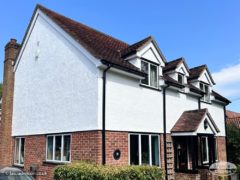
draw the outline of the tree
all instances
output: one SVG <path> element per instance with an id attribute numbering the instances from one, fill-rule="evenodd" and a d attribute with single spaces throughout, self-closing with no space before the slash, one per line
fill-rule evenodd
<path id="1" fill-rule="evenodd" d="M 227 124 L 227 134 L 228 142 L 227 140 L 228 151 L 228 155 L 229 161 L 235 164 L 236 164 L 240 165 L 240 129 L 235 125 L 231 123 L 232 124 Z"/>

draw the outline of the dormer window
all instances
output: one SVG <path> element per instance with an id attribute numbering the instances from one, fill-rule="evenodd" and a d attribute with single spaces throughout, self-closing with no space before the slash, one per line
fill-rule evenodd
<path id="1" fill-rule="evenodd" d="M 183 84 L 184 84 L 184 76 L 182 74 L 178 74 L 178 83 Z"/>
<path id="2" fill-rule="evenodd" d="M 141 83 L 147 86 L 154 87 L 154 88 L 158 88 L 158 66 L 152 63 L 145 61 L 141 61 L 141 70 L 147 74 L 148 75 L 144 78 L 146 79 L 141 80 Z"/>
<path id="3" fill-rule="evenodd" d="M 210 100 L 209 85 L 202 83 L 200 83 L 200 88 L 204 93 L 204 97 L 201 99 L 204 101 L 209 102 Z"/>

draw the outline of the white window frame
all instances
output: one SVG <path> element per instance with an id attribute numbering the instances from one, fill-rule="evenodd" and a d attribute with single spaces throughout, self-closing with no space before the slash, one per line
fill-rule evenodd
<path id="1" fill-rule="evenodd" d="M 24 150 L 23 154 L 24 152 L 24 157 L 22 165 L 21 163 L 17 163 L 15 162 L 16 158 L 16 154 L 18 154 L 19 162 L 20 160 L 21 152 L 22 140 L 23 138 L 25 142 L 25 138 L 23 137 L 16 137 L 15 140 L 15 149 L 14 153 L 15 151 L 14 156 L 14 165 L 19 166 L 24 166 L 25 158 L 25 148 L 24 146 Z M 16 152 L 17 150 L 17 139 L 19 139 L 19 146 L 18 150 L 20 151 Z M 24 144 L 25 146 L 25 143 Z"/>
<path id="2" fill-rule="evenodd" d="M 143 135 L 147 135 L 149 138 L 149 166 L 153 166 L 152 163 L 152 142 L 151 137 L 154 136 L 158 137 L 159 153 L 159 166 L 157 167 L 161 167 L 161 156 L 160 151 L 161 153 L 160 135 L 156 134 L 151 134 L 135 133 L 129 133 L 128 136 L 128 152 L 129 156 L 128 157 L 128 161 L 129 165 L 131 165 L 130 162 L 131 164 L 130 160 L 131 162 L 130 153 L 130 136 L 133 135 L 137 135 L 138 137 L 138 143 L 139 159 L 139 164 L 137 165 L 142 165 L 142 157 L 141 140 L 141 136 Z"/>
<path id="3" fill-rule="evenodd" d="M 201 90 L 202 91 L 204 92 L 204 96 L 202 98 L 203 101 L 208 102 L 210 101 L 210 86 L 204 83 L 200 82 L 199 85 L 199 87 Z M 205 90 L 206 88 L 205 87 L 209 88 L 208 89 L 208 93 L 207 94 Z M 203 87 L 203 88 L 202 90 L 201 88 L 201 84 Z"/>
<path id="4" fill-rule="evenodd" d="M 72 146 L 71 148 L 72 140 L 72 135 L 70 134 L 56 134 L 52 135 L 47 135 L 46 138 L 46 145 L 45 158 L 46 162 L 55 162 L 66 163 L 70 163 L 71 161 L 71 152 Z M 64 147 L 63 149 L 64 145 L 64 136 L 70 136 L 70 150 L 69 161 L 63 161 L 63 151 Z M 61 136 L 61 160 L 55 160 L 55 142 L 56 136 Z M 47 155 L 48 143 L 48 137 L 53 137 L 53 159 L 51 160 L 47 159 Z"/>
<path id="5" fill-rule="evenodd" d="M 219 157 L 218 156 L 218 144 L 217 137 L 214 138 L 215 154 L 215 159 L 216 157 L 215 161 L 218 162 Z"/>
<path id="6" fill-rule="evenodd" d="M 207 136 L 203 136 L 200 138 L 204 139 L 203 138 L 207 139 L 205 140 L 206 144 L 206 149 L 207 157 L 206 155 L 207 159 L 206 161 L 203 160 L 203 156 L 202 158 L 203 164 L 205 164 L 209 163 L 209 152 L 208 141 L 208 137 Z M 202 147 L 202 157 L 203 155 L 203 140 L 202 140 L 201 144 L 202 143 L 201 147 L 202 145 L 201 149 Z"/>
<path id="7" fill-rule="evenodd" d="M 184 75 L 180 73 L 177 73 L 177 82 L 181 84 L 184 85 Z M 179 76 L 183 77 L 182 78 L 182 82 L 180 83 L 179 80 Z"/>
<path id="8" fill-rule="evenodd" d="M 140 82 L 141 82 L 141 85 L 157 89 L 159 89 L 159 65 L 153 63 L 143 60 L 141 60 L 141 65 L 143 61 L 144 62 L 148 64 L 148 84 L 146 84 L 142 83 L 142 79 Z M 150 83 L 150 69 L 151 65 L 155 66 L 157 69 L 157 84 L 155 88 L 155 86 L 151 86 Z"/>

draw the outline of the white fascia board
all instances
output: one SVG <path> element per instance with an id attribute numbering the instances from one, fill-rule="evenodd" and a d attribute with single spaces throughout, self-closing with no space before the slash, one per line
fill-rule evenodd
<path id="1" fill-rule="evenodd" d="M 40 16 L 58 33 L 62 35 L 72 46 L 84 54 L 88 60 L 89 59 L 97 68 L 101 62 L 87 51 L 83 46 L 74 39 L 60 27 L 52 20 L 47 16 L 40 10 L 38 9 L 35 14 L 30 26 L 29 30 L 25 33 L 27 33 L 20 52 L 17 58 L 16 63 L 14 67 L 14 71 L 16 71 L 18 65 L 21 58 L 21 56 L 27 43 L 33 29 L 38 17 Z"/>
<path id="2" fill-rule="evenodd" d="M 171 136 L 195 136 L 198 134 L 195 132 L 179 132 L 175 133 L 171 133 Z"/>
<path id="3" fill-rule="evenodd" d="M 136 54 L 137 54 L 138 57 L 142 57 L 142 56 L 147 50 L 151 48 L 152 49 L 154 54 L 159 62 L 160 66 L 165 67 L 165 64 L 163 60 L 162 59 L 162 58 L 159 53 L 153 42 L 154 41 L 149 41 L 146 45 L 138 49 Z"/>

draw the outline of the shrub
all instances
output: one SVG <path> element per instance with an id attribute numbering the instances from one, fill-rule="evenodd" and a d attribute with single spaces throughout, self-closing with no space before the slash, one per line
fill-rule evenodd
<path id="1" fill-rule="evenodd" d="M 57 180 L 90 180 L 94 179 L 105 180 L 133 180 L 131 179 L 140 180 L 163 180 L 163 174 L 162 170 L 158 167 L 142 166 L 106 166 L 93 164 L 89 163 L 82 162 L 80 163 L 73 163 L 73 164 L 57 166 L 55 169 L 54 174 L 54 179 Z"/>

